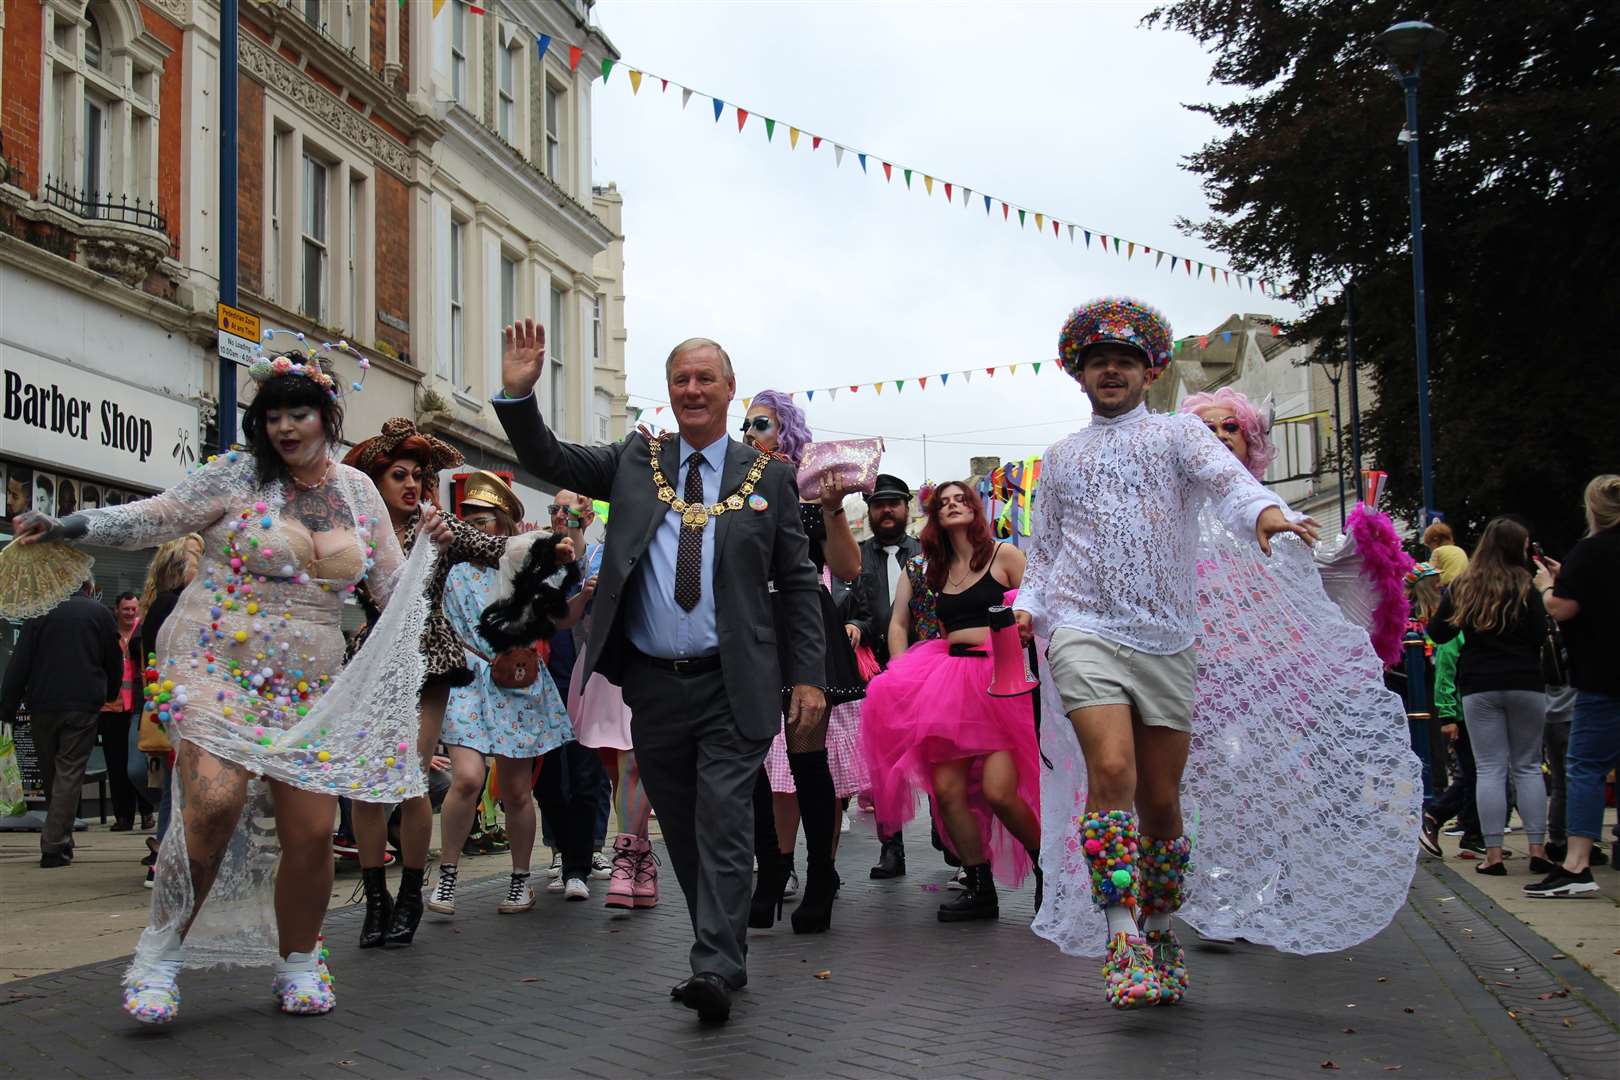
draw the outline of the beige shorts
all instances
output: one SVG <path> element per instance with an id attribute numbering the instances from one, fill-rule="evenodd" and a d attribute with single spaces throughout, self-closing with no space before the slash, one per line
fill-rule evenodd
<path id="1" fill-rule="evenodd" d="M 1172 655 L 1159 655 L 1138 651 L 1077 630 L 1061 628 L 1052 635 L 1046 657 L 1066 715 L 1078 709 L 1104 705 L 1131 705 L 1145 725 L 1160 726 L 1190 733 L 1197 670 L 1196 649 L 1192 646 Z"/>

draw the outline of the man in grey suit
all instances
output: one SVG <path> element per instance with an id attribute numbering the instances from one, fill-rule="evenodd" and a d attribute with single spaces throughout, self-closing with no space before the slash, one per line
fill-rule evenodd
<path id="1" fill-rule="evenodd" d="M 614 445 L 586 447 L 562 442 L 544 425 L 531 392 L 546 364 L 543 328 L 530 319 L 504 330 L 501 394 L 492 404 L 523 466 L 544 479 L 611 505 L 586 654 L 586 672 L 598 671 L 621 688 L 632 713 L 632 737 L 645 786 L 689 910 L 695 938 L 690 957 L 693 975 L 671 993 L 706 1022 L 729 1019 L 731 991 L 745 985 L 753 832 L 752 792 L 756 773 L 782 721 L 783 687 L 792 686 L 787 723 L 816 724 L 824 712 L 824 636 L 815 571 L 800 517 L 794 469 L 783 461 L 758 453 L 727 437 L 727 407 L 736 393 L 730 358 L 716 342 L 695 337 L 676 346 L 665 363 L 669 395 L 679 434 L 651 440 L 637 433 Z M 783 597 L 795 647 L 783 672 L 776 641 L 772 589 Z"/>

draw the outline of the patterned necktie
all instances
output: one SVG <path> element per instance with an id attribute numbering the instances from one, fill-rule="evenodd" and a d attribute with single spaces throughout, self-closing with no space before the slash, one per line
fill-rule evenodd
<path id="1" fill-rule="evenodd" d="M 692 528 L 683 524 L 680 528 L 676 568 L 674 599 L 684 611 L 692 611 L 702 595 L 701 570 L 703 528 Z M 700 472 L 701 454 L 693 453 L 690 457 L 683 498 L 690 505 L 702 505 L 704 501 L 703 480 Z"/>

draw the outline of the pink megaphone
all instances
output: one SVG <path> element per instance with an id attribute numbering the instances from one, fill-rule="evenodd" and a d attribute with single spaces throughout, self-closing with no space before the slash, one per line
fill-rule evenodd
<path id="1" fill-rule="evenodd" d="M 993 680 L 988 689 L 990 696 L 1005 697 L 1021 696 L 1035 691 L 1039 684 L 1030 670 L 1027 651 L 1021 641 L 1013 610 L 1004 604 L 989 608 L 991 652 L 994 668 Z"/>

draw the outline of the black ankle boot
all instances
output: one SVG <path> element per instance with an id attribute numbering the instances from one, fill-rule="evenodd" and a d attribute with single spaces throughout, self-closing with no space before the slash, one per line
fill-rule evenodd
<path id="1" fill-rule="evenodd" d="M 1032 869 L 1035 881 L 1034 911 L 1038 915 L 1042 907 L 1044 899 L 1044 876 L 1040 864 L 1039 851 L 1030 848 L 1028 852 L 1032 861 Z"/>
<path id="2" fill-rule="evenodd" d="M 938 921 L 951 922 L 999 918 L 999 902 L 989 864 L 985 863 L 966 868 L 967 876 L 963 891 L 957 896 L 938 907 Z"/>
<path id="3" fill-rule="evenodd" d="M 392 920 L 394 908 L 393 900 L 387 891 L 385 870 L 381 867 L 362 869 L 362 882 L 365 894 L 366 908 L 359 945 L 363 949 L 380 947 L 384 945 L 386 931 Z"/>
<path id="4" fill-rule="evenodd" d="M 906 875 L 906 858 L 902 834 L 897 832 L 892 836 L 886 838 L 883 842 L 878 863 L 871 868 L 869 876 L 875 880 L 885 880 Z"/>
<path id="5" fill-rule="evenodd" d="M 797 934 L 822 933 L 830 928 L 831 914 L 839 883 L 835 868 L 830 861 L 807 860 L 807 875 L 802 894 L 802 899 L 792 916 L 793 931 Z"/>
<path id="6" fill-rule="evenodd" d="M 773 851 L 768 855 L 761 855 L 755 890 L 750 904 L 749 927 L 757 929 L 770 929 L 781 915 L 784 904 L 783 895 L 791 870 L 792 858 Z"/>
<path id="7" fill-rule="evenodd" d="M 424 906 L 422 891 L 425 869 L 404 868 L 398 894 L 394 901 L 392 918 L 386 935 L 386 944 L 392 946 L 406 946 L 410 945 L 423 914 Z"/>

